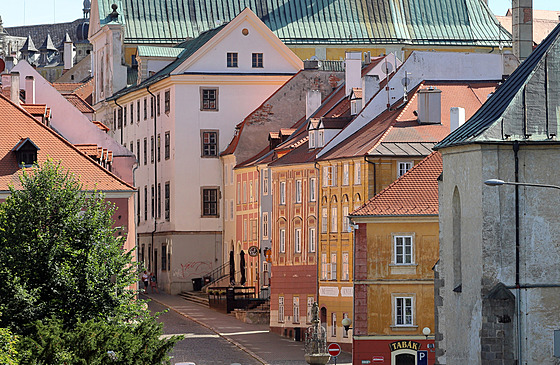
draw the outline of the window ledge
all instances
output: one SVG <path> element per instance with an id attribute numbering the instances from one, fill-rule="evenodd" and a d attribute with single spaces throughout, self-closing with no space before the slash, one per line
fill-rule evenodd
<path id="1" fill-rule="evenodd" d="M 415 274 L 418 264 L 389 264 L 390 270 L 390 274 L 395 275 L 408 275 Z"/>
<path id="2" fill-rule="evenodd" d="M 419 326 L 415 325 L 407 325 L 403 326 L 399 325 L 400 326 L 394 325 L 390 325 L 391 329 L 397 331 L 406 331 L 417 330 Z"/>

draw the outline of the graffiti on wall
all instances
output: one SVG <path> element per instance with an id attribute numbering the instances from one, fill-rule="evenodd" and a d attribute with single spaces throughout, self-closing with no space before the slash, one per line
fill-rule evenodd
<path id="1" fill-rule="evenodd" d="M 174 270 L 173 276 L 184 279 L 188 279 L 201 277 L 206 274 L 212 271 L 213 267 L 211 262 L 205 261 L 194 261 L 190 262 L 181 263 L 180 268 Z"/>

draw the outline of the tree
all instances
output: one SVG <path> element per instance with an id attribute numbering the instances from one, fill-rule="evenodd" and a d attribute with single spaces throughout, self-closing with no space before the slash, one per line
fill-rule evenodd
<path id="1" fill-rule="evenodd" d="M 0 206 L 0 276 L 2 280 L 0 287 L 0 327 L 7 327 L 16 333 L 26 333 L 26 326 L 44 318 L 59 318 L 68 329 L 80 321 L 92 319 L 116 322 L 142 315 L 141 303 L 134 299 L 136 292 L 130 289 L 137 279 L 137 267 L 134 263 L 132 253 L 122 251 L 124 237 L 118 237 L 112 217 L 115 208 L 98 192 L 85 192 L 76 177 L 51 160 L 42 165 L 25 170 L 20 179 L 22 189 L 10 188 L 11 195 Z"/>

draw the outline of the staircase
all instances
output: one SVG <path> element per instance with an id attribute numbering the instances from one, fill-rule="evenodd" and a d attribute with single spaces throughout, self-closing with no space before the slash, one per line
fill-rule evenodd
<path id="1" fill-rule="evenodd" d="M 200 291 L 194 292 L 196 291 L 193 291 L 189 292 L 183 292 L 178 295 L 190 302 L 198 304 L 207 307 L 209 307 L 209 301 L 208 296 L 206 292 Z"/>

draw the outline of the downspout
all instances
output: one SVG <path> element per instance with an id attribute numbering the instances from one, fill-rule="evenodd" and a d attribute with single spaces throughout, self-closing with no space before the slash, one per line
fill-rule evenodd
<path id="1" fill-rule="evenodd" d="M 515 285 L 517 294 L 516 297 L 516 311 L 518 326 L 518 350 L 519 364 L 522 364 L 522 342 L 521 319 L 521 307 L 520 309 L 521 302 L 520 297 L 521 293 L 520 282 L 520 225 L 519 198 L 519 185 L 515 185 L 515 262 Z M 519 183 L 519 160 L 518 155 L 519 149 L 519 145 L 518 141 L 514 141 L 513 147 L 515 168 L 515 182 Z"/>
<path id="2" fill-rule="evenodd" d="M 151 257 L 155 264 L 155 259 L 154 252 L 155 254 L 154 235 L 157 230 L 157 209 L 156 205 L 158 200 L 157 185 L 158 178 L 157 171 L 157 156 L 152 156 L 154 159 L 154 206 L 153 204 L 154 210 L 154 228 L 151 233 L 151 245 L 152 253 Z M 149 90 L 150 84 L 146 89 L 147 91 L 152 97 L 154 101 L 152 104 L 154 107 L 154 119 L 153 140 L 154 146 L 153 151 L 154 155 L 156 154 L 156 141 L 157 113 L 155 100 L 156 96 Z M 158 274 L 156 271 L 155 276 L 156 274 L 156 278 Z"/>
<path id="3" fill-rule="evenodd" d="M 137 262 L 138 262 L 140 250 L 138 239 L 138 223 L 137 216 L 135 216 L 134 218 L 135 230 L 135 242 L 136 252 Z M 136 186 L 136 178 L 135 173 L 139 166 L 139 162 L 137 158 L 137 162 L 132 169 L 133 181 L 133 185 L 136 190 L 136 193 L 139 194 L 139 191 Z M 140 208 L 141 207 L 137 206 L 138 200 L 137 195 L 134 199 L 134 204 L 136 208 L 135 213 L 136 211 L 136 215 L 138 215 L 138 213 Z M 141 289 L 138 286 L 138 282 L 136 283 L 137 287 L 137 290 Z"/>
<path id="4" fill-rule="evenodd" d="M 320 278 L 319 267 L 319 263 L 321 259 L 319 256 L 319 247 L 320 247 L 318 238 L 320 233 L 320 226 L 321 225 L 317 224 L 316 243 L 316 272 L 317 278 L 316 297 L 316 301 L 318 305 L 320 311 L 319 300 L 319 286 Z M 314 161 L 314 167 L 316 171 L 317 177 L 316 198 L 316 203 L 318 207 L 317 212 L 317 217 L 322 219 L 322 209 L 320 212 L 320 205 L 321 199 L 320 194 L 318 194 L 321 184 L 320 180 L 321 176 L 320 174 L 320 170 L 317 166 L 319 162 Z M 316 220 L 319 221 L 319 219 Z M 321 263 L 322 265 L 322 260 Z"/>
<path id="5" fill-rule="evenodd" d="M 120 110 L 120 114 L 118 114 L 116 124 L 117 122 L 117 129 L 119 126 L 119 115 L 123 118 L 124 117 L 123 112 L 123 108 L 122 106 L 118 104 L 117 99 L 114 100 L 114 101 L 117 106 Z M 121 146 L 123 144 L 124 136 L 123 137 L 124 129 L 124 124 L 122 119 L 121 120 L 120 128 L 121 134 L 120 132 L 121 138 L 120 142 Z"/>

